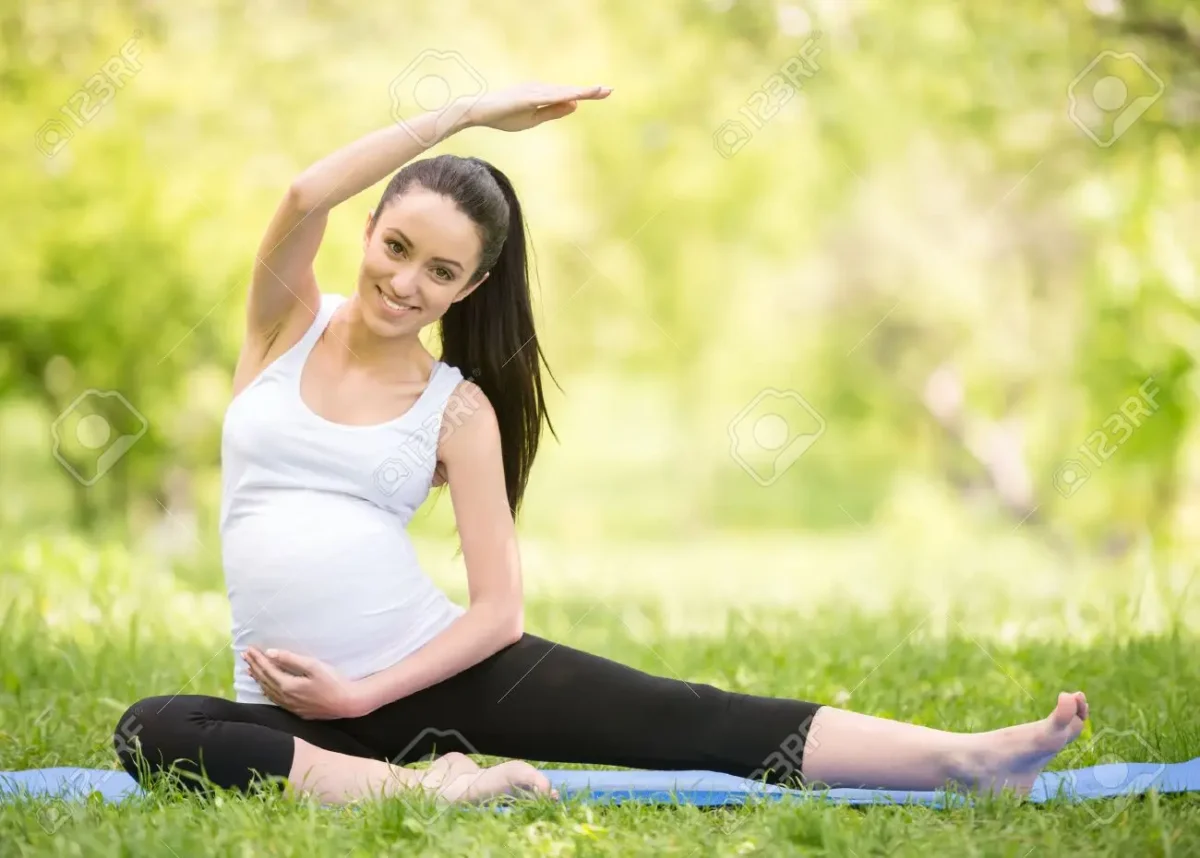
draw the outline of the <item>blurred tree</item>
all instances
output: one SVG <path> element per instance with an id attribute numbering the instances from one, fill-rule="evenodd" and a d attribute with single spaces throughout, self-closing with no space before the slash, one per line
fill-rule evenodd
<path id="1" fill-rule="evenodd" d="M 192 490 L 212 509 L 227 384 L 239 343 L 245 283 L 259 235 L 288 179 L 314 159 L 393 119 L 390 91 L 428 47 L 452 51 L 493 89 L 529 77 L 615 85 L 611 102 L 525 136 L 470 132 L 444 148 L 491 158 L 513 176 L 527 204 L 538 264 L 543 340 L 567 396 L 552 395 L 568 432 L 536 471 L 525 526 L 542 532 L 656 534 L 725 528 L 854 528 L 896 508 L 915 479 L 960 493 L 967 516 L 1097 545 L 1127 545 L 1144 531 L 1166 538 L 1200 524 L 1200 432 L 1195 409 L 1200 187 L 1195 151 L 1200 100 L 1200 19 L 1185 0 L 1095 0 L 1087 5 L 829 2 L 698 2 L 555 5 L 531 17 L 519 5 L 450 3 L 395 9 L 343 1 L 173 4 L 151 0 L 13 2 L 0 9 L 0 78 L 11 119 L 0 125 L 0 179 L 8 204 L 0 241 L 0 478 L 21 497 L 0 503 L 0 524 L 53 521 L 66 508 L 86 527 L 173 509 Z M 89 390 L 120 392 L 147 428 L 93 486 L 76 481 L 52 456 L 54 421 Z M 332 216 L 317 273 L 327 291 L 351 290 L 363 217 L 376 188 Z M 1110 419 L 1152 377 L 1161 391 L 1153 415 L 1119 444 Z M 782 441 L 816 437 L 802 458 L 773 452 L 750 424 L 774 409 L 792 409 Z M 1087 484 L 1062 485 L 1063 469 L 1098 432 L 1116 452 L 1090 468 Z M 138 65 L 106 99 L 101 80 L 113 62 Z M 740 453 L 763 456 L 774 473 L 753 478 Z M 104 103 L 80 125 L 81 91 Z M 1109 111 L 1096 105 L 1122 91 L 1126 99 Z M 1147 108 L 1111 135 L 1130 107 Z"/>

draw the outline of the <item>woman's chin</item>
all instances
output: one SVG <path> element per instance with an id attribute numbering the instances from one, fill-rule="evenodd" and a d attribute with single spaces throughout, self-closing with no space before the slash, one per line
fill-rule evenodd
<path id="1" fill-rule="evenodd" d="M 364 307 L 364 318 L 372 332 L 379 336 L 390 337 L 412 333 L 421 328 L 420 315 L 415 309 L 398 312 L 390 310 L 383 301 L 379 291 L 374 285 L 366 288 L 365 294 L 359 293 Z"/>
<path id="2" fill-rule="evenodd" d="M 419 329 L 406 320 L 393 318 L 378 312 L 374 311 L 366 315 L 365 319 L 370 330 L 376 335 L 381 337 L 392 338 L 412 333 Z"/>

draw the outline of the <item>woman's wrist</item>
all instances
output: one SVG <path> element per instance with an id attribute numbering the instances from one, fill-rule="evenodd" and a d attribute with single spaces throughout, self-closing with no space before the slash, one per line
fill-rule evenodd
<path id="1" fill-rule="evenodd" d="M 474 121 L 471 116 L 471 109 L 479 97 L 460 97 L 445 108 L 441 112 L 450 118 L 449 129 L 445 136 L 450 136 L 475 125 Z"/>
<path id="2" fill-rule="evenodd" d="M 351 694 L 346 717 L 355 718 L 365 716 L 382 706 L 386 701 L 381 698 L 381 691 L 377 684 L 378 673 L 351 682 Z"/>

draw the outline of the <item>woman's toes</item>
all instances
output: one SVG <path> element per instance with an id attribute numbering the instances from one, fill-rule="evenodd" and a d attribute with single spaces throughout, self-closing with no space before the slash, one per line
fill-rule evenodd
<path id="1" fill-rule="evenodd" d="M 457 772 L 471 771 L 478 770 L 479 766 L 467 755 L 457 752 L 451 752 L 442 756 L 436 763 L 442 764 L 452 771 Z"/>
<path id="2" fill-rule="evenodd" d="M 511 761 L 504 764 L 509 781 L 514 787 L 531 791 L 541 794 L 550 792 L 551 786 L 547 777 L 533 766 L 523 761 Z"/>
<path id="3" fill-rule="evenodd" d="M 1057 704 L 1049 719 L 1053 727 L 1057 729 L 1065 729 L 1070 726 L 1072 720 L 1076 717 L 1078 710 L 1078 704 L 1074 695 L 1062 691 L 1058 696 Z"/>

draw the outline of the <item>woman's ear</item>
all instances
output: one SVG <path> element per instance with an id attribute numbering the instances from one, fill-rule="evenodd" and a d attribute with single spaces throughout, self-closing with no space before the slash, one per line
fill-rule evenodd
<path id="1" fill-rule="evenodd" d="M 490 272 L 487 272 L 475 283 L 467 287 L 458 295 L 454 298 L 452 303 L 456 303 L 466 298 L 480 286 L 484 282 L 490 277 Z"/>

